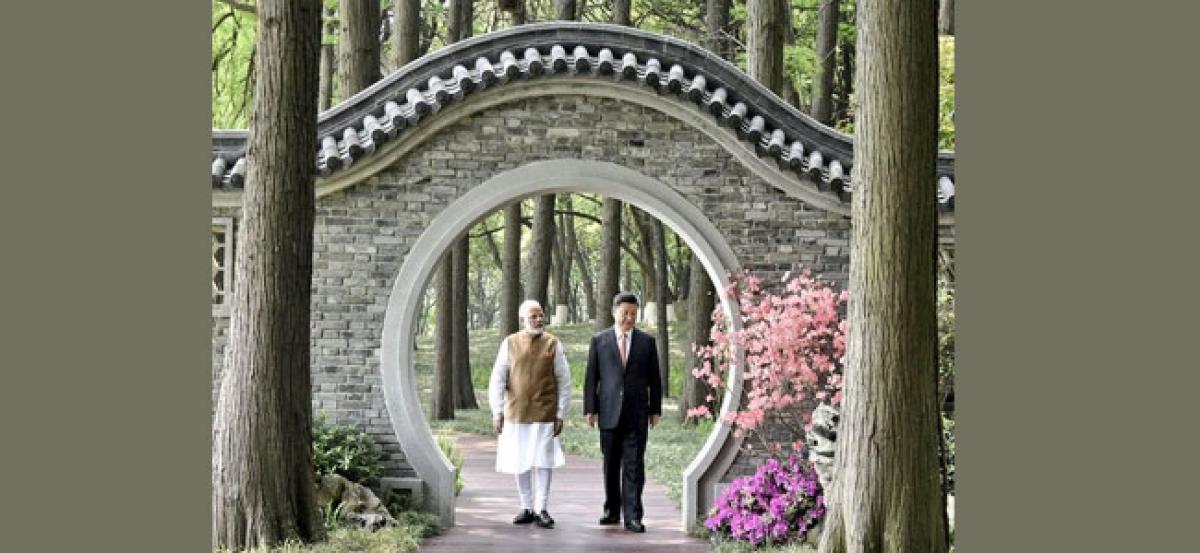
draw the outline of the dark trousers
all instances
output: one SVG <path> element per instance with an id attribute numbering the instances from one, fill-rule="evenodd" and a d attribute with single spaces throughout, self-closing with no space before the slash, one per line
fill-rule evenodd
<path id="1" fill-rule="evenodd" d="M 645 480 L 644 454 L 647 441 L 647 427 L 644 417 L 637 421 L 623 412 L 618 425 L 610 430 L 600 429 L 600 443 L 603 456 L 603 467 L 605 491 L 604 510 L 614 512 L 620 507 L 625 521 L 641 521 L 643 515 L 642 494 Z"/>

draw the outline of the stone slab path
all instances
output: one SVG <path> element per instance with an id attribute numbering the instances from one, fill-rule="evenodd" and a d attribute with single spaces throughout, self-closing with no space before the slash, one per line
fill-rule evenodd
<path id="1" fill-rule="evenodd" d="M 667 496 L 663 486 L 647 479 L 643 494 L 645 534 L 637 534 L 624 530 L 623 525 L 602 526 L 597 523 L 603 505 L 603 485 L 600 461 L 568 454 L 566 465 L 554 471 L 548 510 L 557 522 L 553 529 L 543 529 L 531 524 L 518 526 L 510 522 L 519 510 L 515 477 L 494 471 L 496 439 L 491 436 L 459 434 L 455 439 L 464 458 L 463 471 L 464 487 L 457 501 L 455 526 L 448 532 L 425 541 L 419 549 L 423 552 L 549 552 L 595 551 L 702 552 L 709 549 L 705 541 L 687 535 L 682 529 L 681 512 Z"/>

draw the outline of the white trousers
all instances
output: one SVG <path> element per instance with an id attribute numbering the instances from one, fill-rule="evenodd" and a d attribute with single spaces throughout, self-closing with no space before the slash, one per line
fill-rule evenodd
<path id="1" fill-rule="evenodd" d="M 535 468 L 516 475 L 520 500 L 521 508 L 538 512 L 547 509 L 552 472 L 551 468 Z M 537 476 L 536 481 L 537 489 L 535 495 L 532 476 L 535 471 Z"/>

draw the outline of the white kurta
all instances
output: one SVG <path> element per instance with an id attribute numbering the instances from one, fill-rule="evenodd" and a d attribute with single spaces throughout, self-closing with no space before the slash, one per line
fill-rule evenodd
<path id="1" fill-rule="evenodd" d="M 554 423 L 513 423 L 505 420 L 498 442 L 496 465 L 496 472 L 519 474 L 534 468 L 557 468 L 566 463 L 558 438 L 554 436 Z M 501 342 L 491 376 L 489 387 L 489 403 L 494 419 L 503 415 L 508 374 L 511 366 L 509 355 L 508 337 Z M 565 420 L 570 405 L 571 391 L 570 371 L 561 341 L 557 341 L 554 362 L 554 370 L 558 388 L 557 418 Z"/>

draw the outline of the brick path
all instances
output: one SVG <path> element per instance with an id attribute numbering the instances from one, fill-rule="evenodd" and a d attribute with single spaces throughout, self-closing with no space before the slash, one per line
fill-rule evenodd
<path id="1" fill-rule="evenodd" d="M 463 476 L 464 487 L 457 501 L 455 526 L 448 532 L 425 541 L 420 548 L 421 552 L 466 551 L 474 552 L 603 551 L 700 552 L 709 550 L 705 541 L 688 536 L 681 528 L 681 513 L 667 496 L 663 486 L 647 479 L 643 494 L 645 534 L 635 534 L 624 530 L 623 525 L 603 526 L 597 524 L 604 500 L 600 461 L 568 454 L 566 465 L 554 471 L 548 511 L 557 520 L 554 529 L 543 529 L 531 524 L 519 526 L 510 523 L 519 510 L 514 476 L 494 471 L 496 441 L 494 437 L 462 434 L 457 436 L 457 443 L 464 456 Z"/>

